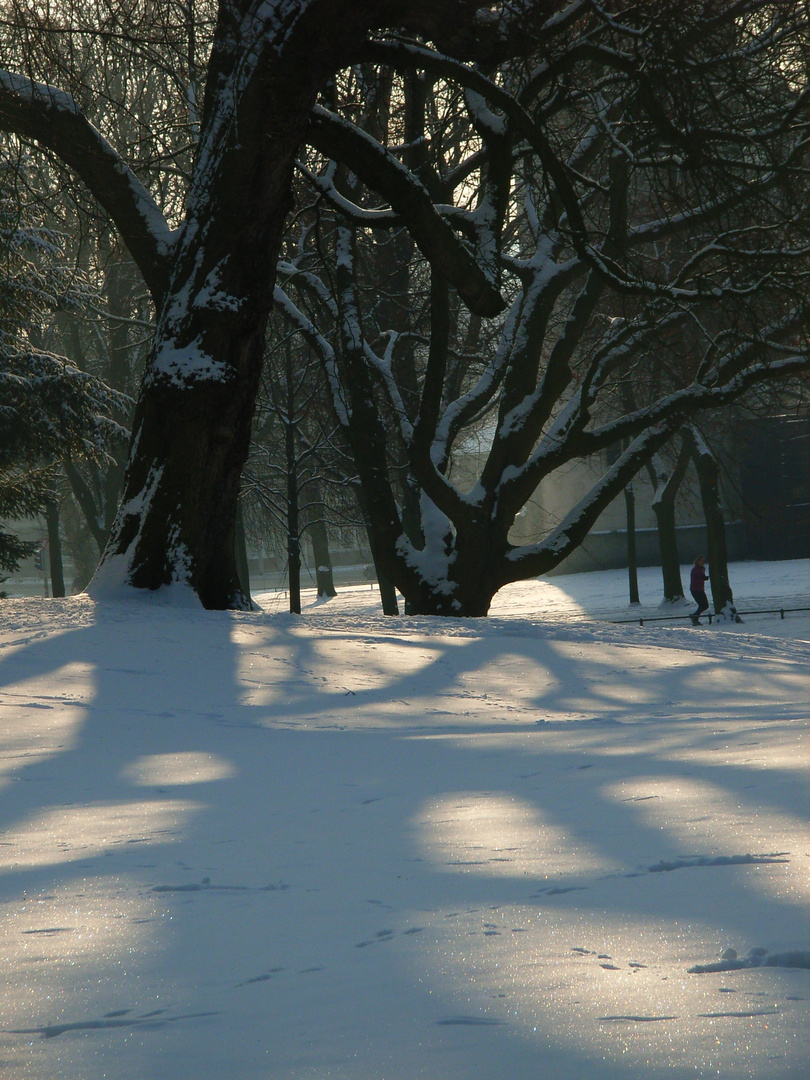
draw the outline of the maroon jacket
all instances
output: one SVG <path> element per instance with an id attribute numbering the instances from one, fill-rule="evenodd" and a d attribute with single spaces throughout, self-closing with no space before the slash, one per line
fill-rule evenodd
<path id="1" fill-rule="evenodd" d="M 705 582 L 709 579 L 703 566 L 694 565 L 691 570 L 690 583 L 690 591 L 700 593 L 705 592 Z"/>

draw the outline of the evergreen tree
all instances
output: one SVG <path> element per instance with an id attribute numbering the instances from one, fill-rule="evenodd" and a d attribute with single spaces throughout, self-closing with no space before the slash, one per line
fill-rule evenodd
<path id="1" fill-rule="evenodd" d="M 41 513 L 52 491 L 56 466 L 73 455 L 102 457 L 105 443 L 116 428 L 108 413 L 121 397 L 62 357 L 33 346 L 50 315 L 65 303 L 75 303 L 81 297 L 82 285 L 61 263 L 61 237 L 45 225 L 26 189 L 25 159 L 7 147 L 0 148 L 0 570 L 11 572 L 36 549 L 36 544 L 21 540 L 6 528 L 4 522 Z"/>

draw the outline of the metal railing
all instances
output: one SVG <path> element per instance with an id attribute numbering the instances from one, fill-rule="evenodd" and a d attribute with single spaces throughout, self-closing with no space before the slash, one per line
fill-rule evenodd
<path id="1" fill-rule="evenodd" d="M 615 620 L 608 620 L 613 624 L 637 624 L 642 626 L 647 622 L 674 621 L 691 620 L 693 615 L 686 614 L 674 616 L 647 616 L 629 619 Z M 783 621 L 786 613 L 810 611 L 810 607 L 782 607 L 771 609 L 754 609 L 746 611 L 735 610 L 734 614 L 740 617 L 758 614 L 779 614 Z M 706 612 L 705 614 L 708 618 L 709 625 L 712 625 L 713 619 L 721 617 L 716 613 Z"/>

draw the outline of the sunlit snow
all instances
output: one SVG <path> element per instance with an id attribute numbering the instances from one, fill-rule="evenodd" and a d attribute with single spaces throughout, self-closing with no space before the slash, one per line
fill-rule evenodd
<path id="1" fill-rule="evenodd" d="M 807 1075 L 810 985 L 806 760 L 810 613 L 779 609 L 809 607 L 810 562 L 732 565 L 732 587 L 746 621 L 690 627 L 687 605 L 660 605 L 660 570 L 641 571 L 641 606 L 628 606 L 626 575 L 617 571 L 555 578 L 502 589 L 487 620 L 385 618 L 370 587 L 345 588 L 327 605 L 306 594 L 304 616 L 290 617 L 283 593 L 259 595 L 263 613 L 205 613 L 179 587 L 130 599 L 6 600 L 0 609 L 0 905 L 0 1073 L 32 1080 L 327 1080 L 616 1080 L 628 1078 L 799 1080 Z"/>

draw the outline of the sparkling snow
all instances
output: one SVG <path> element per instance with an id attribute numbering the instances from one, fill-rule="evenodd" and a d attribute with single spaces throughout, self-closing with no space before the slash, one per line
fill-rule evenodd
<path id="1" fill-rule="evenodd" d="M 170 592 L 127 600 L 7 600 L 0 606 L 0 798 L 2 805 L 0 848 L 0 1073 L 32 1080 L 300 1080 L 509 1080 L 796 1079 L 807 1077 L 810 985 L 806 760 L 810 611 L 745 616 L 745 623 L 704 626 L 645 620 L 687 613 L 692 605 L 660 606 L 660 572 L 642 570 L 640 607 L 627 605 L 626 575 L 616 571 L 553 578 L 503 589 L 488 620 L 384 618 L 370 588 L 343 589 L 328 605 L 307 594 L 302 618 L 286 615 L 282 594 L 260 595 L 264 613 L 204 613 Z M 810 562 L 733 564 L 730 576 L 740 610 L 809 606 Z"/>

